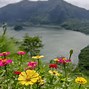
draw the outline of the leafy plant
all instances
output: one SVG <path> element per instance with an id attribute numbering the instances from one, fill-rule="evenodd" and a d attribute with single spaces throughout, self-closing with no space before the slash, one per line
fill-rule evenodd
<path id="1" fill-rule="evenodd" d="M 20 49 L 26 51 L 27 53 L 30 52 L 30 55 L 33 56 L 41 53 L 40 52 L 40 51 L 43 46 L 41 39 L 37 36 L 31 37 L 27 35 L 26 34 L 21 44 Z"/>

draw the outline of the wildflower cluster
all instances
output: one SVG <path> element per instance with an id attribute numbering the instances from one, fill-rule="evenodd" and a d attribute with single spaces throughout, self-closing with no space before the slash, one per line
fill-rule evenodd
<path id="1" fill-rule="evenodd" d="M 16 55 L 13 58 L 12 56 L 13 60 L 13 62 L 10 58 L 10 52 L 4 52 L 0 53 L 1 58 L 0 59 L 0 66 L 2 71 L 0 71 L 1 75 L 0 79 L 2 79 L 3 80 L 0 83 L 2 84 L 4 81 L 6 85 L 0 88 L 3 89 L 8 89 L 8 87 L 7 83 L 10 83 L 9 87 L 13 87 L 10 89 L 14 88 L 12 89 L 30 89 L 28 88 L 32 89 L 82 89 L 80 88 L 85 86 L 83 85 L 87 83 L 87 81 L 83 76 L 79 77 L 78 75 L 76 79 L 76 75 L 73 74 L 73 69 L 71 67 L 72 64 L 71 59 L 71 54 L 69 58 L 70 59 L 63 57 L 58 57 L 50 61 L 50 63 L 44 63 L 42 60 L 43 57 L 45 59 L 43 55 L 29 56 L 30 55 L 23 51 L 18 51 Z M 75 87 L 76 85 L 76 88 Z"/>

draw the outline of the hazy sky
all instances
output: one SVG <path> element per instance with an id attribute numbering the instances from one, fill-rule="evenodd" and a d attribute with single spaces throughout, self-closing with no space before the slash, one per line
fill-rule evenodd
<path id="1" fill-rule="evenodd" d="M 81 7 L 88 9 L 89 9 L 89 0 L 64 0 L 78 6 Z M 13 3 L 21 1 L 22 0 L 0 0 L 0 7 L 4 6 L 10 3 Z M 34 0 L 32 1 L 36 1 L 38 0 Z M 43 0 L 39 0 L 41 1 Z"/>

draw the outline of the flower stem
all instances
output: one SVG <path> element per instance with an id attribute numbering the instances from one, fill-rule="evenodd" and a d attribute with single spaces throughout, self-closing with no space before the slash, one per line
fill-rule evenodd
<path id="1" fill-rule="evenodd" d="M 5 75 L 7 75 L 7 67 L 5 65 Z"/>
<path id="2" fill-rule="evenodd" d="M 66 67 L 64 63 L 64 69 L 65 75 L 64 73 L 66 79 L 67 76 L 66 75 Z"/>
<path id="3" fill-rule="evenodd" d="M 32 85 L 30 85 L 30 89 L 32 89 Z"/>
<path id="4" fill-rule="evenodd" d="M 67 76 L 66 69 L 66 65 L 64 63 L 64 67 L 65 77 L 65 89 L 67 89 L 68 88 L 66 84 L 67 80 Z"/>
<path id="5" fill-rule="evenodd" d="M 22 54 L 21 56 L 21 64 L 22 62 Z"/>
<path id="6" fill-rule="evenodd" d="M 6 59 L 6 56 L 4 56 L 4 59 Z"/>
<path id="7" fill-rule="evenodd" d="M 38 70 L 40 69 L 39 65 L 40 67 L 40 62 L 38 58 Z"/>
<path id="8" fill-rule="evenodd" d="M 81 84 L 80 84 L 78 89 L 82 88 L 81 87 Z"/>

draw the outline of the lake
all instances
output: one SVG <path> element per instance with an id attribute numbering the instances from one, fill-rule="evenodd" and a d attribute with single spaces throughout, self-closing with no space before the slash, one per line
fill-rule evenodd
<path id="1" fill-rule="evenodd" d="M 8 34 L 11 38 L 12 36 L 19 39 L 22 39 L 25 33 L 27 33 L 31 36 L 40 36 L 41 40 L 42 39 L 44 46 L 45 47 L 41 50 L 41 54 L 42 54 L 46 57 L 42 60 L 47 61 L 53 59 L 57 57 L 63 56 L 68 57 L 69 55 L 69 50 L 72 49 L 74 50 L 74 52 L 72 56 L 72 62 L 76 64 L 78 63 L 78 56 L 80 52 L 80 50 L 87 46 L 89 43 L 89 36 L 79 32 L 73 31 L 62 29 L 51 28 L 37 27 L 27 27 L 23 30 L 19 31 L 12 30 L 12 28 L 8 28 L 7 32 L 7 36 Z M 2 33 L 2 29 L 0 29 L 0 33 Z"/>

